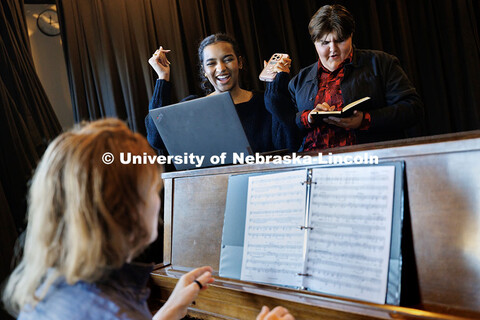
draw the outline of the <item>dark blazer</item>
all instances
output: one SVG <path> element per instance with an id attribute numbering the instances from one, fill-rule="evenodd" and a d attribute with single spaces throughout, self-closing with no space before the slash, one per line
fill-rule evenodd
<path id="1" fill-rule="evenodd" d="M 423 104 L 415 89 L 400 66 L 398 58 L 380 51 L 354 49 L 352 62 L 345 65 L 345 76 L 341 83 L 342 94 L 344 105 L 367 96 L 372 98 L 363 111 L 369 112 L 371 116 L 371 123 L 369 130 L 356 130 L 357 143 L 364 143 L 397 139 L 405 137 L 404 130 L 414 125 L 423 118 Z M 296 117 L 296 124 L 303 132 L 306 136 L 306 129 L 300 121 L 300 116 L 304 110 L 312 110 L 318 89 L 317 67 L 319 62 L 315 63 L 303 69 L 289 82 L 289 92 L 298 111 Z"/>

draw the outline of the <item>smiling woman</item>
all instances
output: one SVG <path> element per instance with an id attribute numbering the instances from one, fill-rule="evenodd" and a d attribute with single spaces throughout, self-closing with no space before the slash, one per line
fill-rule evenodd
<path id="1" fill-rule="evenodd" d="M 210 95 L 229 91 L 234 103 L 237 104 L 249 101 L 252 97 L 253 93 L 249 91 L 242 89 L 239 82 L 239 74 L 243 67 L 243 62 L 238 49 L 232 42 L 226 41 L 222 41 L 222 37 L 214 37 L 210 36 L 203 40 L 199 47 L 200 72 L 203 81 L 202 86 L 206 92 L 211 92 Z M 212 92 L 212 86 L 215 91 Z"/>
<path id="2" fill-rule="evenodd" d="M 290 116 L 273 109 L 268 90 L 266 94 L 249 91 L 241 88 L 239 77 L 244 65 L 243 58 L 235 40 L 227 34 L 212 34 L 201 41 L 198 50 L 199 69 L 203 88 L 206 94 L 213 95 L 229 91 L 251 147 L 254 152 L 264 152 L 279 149 L 288 149 L 295 151 L 299 145 L 293 120 L 293 112 Z M 149 110 L 170 104 L 171 85 L 170 81 L 170 62 L 165 55 L 171 51 L 160 47 L 148 61 L 158 75 L 153 96 L 150 102 Z M 146 119 L 147 137 L 151 145 L 165 154 L 165 148 L 152 119 L 148 115 Z M 181 101 L 194 99 L 199 96 L 189 96 Z M 284 119 L 292 119 L 289 123 Z"/>
<path id="3" fill-rule="evenodd" d="M 251 96 L 251 92 L 240 88 L 239 81 L 239 73 L 242 68 L 242 63 L 240 59 L 233 49 L 232 45 L 226 42 L 217 42 L 205 47 L 202 55 L 201 66 L 204 71 L 204 75 L 215 90 L 212 94 L 230 91 L 230 92 L 235 103 L 241 103 L 242 98 L 249 97 L 244 101 L 248 101 Z"/>

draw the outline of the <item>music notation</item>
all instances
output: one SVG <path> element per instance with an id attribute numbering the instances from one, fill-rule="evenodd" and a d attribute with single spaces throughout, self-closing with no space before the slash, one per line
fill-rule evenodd
<path id="1" fill-rule="evenodd" d="M 385 302 L 387 286 L 392 220 L 395 166 L 364 166 L 363 167 L 317 168 L 276 173 L 249 177 L 241 279 L 291 286 L 337 295 L 381 303 Z"/>
<path id="2" fill-rule="evenodd" d="M 320 288 L 325 291 L 344 296 L 354 296 L 366 298 L 372 301 L 385 301 L 389 257 L 391 224 L 393 205 L 393 191 L 394 167 L 383 166 L 381 167 L 342 168 L 313 169 L 313 177 L 318 183 L 312 186 L 312 200 L 310 208 L 310 221 L 314 229 L 309 233 L 307 270 L 314 275 L 306 280 L 305 286 L 312 288 Z"/>
<path id="3" fill-rule="evenodd" d="M 269 175 L 250 177 L 248 189 L 244 249 L 241 275 L 241 279 L 253 281 L 277 283 L 293 286 L 299 286 L 301 279 L 295 274 L 302 271 L 303 265 L 302 253 L 303 247 L 304 231 L 298 229 L 298 225 L 303 225 L 305 212 L 305 188 L 300 182 L 305 180 L 305 170 L 299 170 Z"/>

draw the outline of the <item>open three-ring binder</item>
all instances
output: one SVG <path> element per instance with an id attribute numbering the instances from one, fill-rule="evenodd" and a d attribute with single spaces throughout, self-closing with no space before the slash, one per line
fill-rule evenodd
<path id="1" fill-rule="evenodd" d="M 220 262 L 220 276 L 269 284 L 285 286 L 382 304 L 386 303 L 398 305 L 400 301 L 401 260 L 401 233 L 403 213 L 403 162 L 395 162 L 378 165 L 342 167 L 319 167 L 288 171 L 238 175 L 229 177 Z"/>

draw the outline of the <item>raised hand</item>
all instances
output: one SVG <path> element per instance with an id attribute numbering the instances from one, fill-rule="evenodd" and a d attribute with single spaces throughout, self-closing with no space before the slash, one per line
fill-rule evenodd
<path id="1" fill-rule="evenodd" d="M 277 72 L 283 72 L 290 73 L 290 68 L 292 60 L 288 57 L 284 57 L 286 56 L 282 57 L 278 63 L 274 66 L 273 71 Z"/>
<path id="2" fill-rule="evenodd" d="M 275 65 L 273 68 L 273 71 L 278 73 L 279 72 L 283 72 L 290 73 L 290 68 L 292 60 L 288 57 L 282 57 Z M 264 59 L 264 68 L 266 67 L 268 63 Z"/>
<path id="3" fill-rule="evenodd" d="M 161 45 L 160 48 L 156 50 L 148 61 L 157 74 L 158 75 L 158 79 L 161 79 L 169 81 L 170 75 L 170 63 L 166 56 L 166 53 L 170 52 L 170 50 L 164 49 Z"/>

